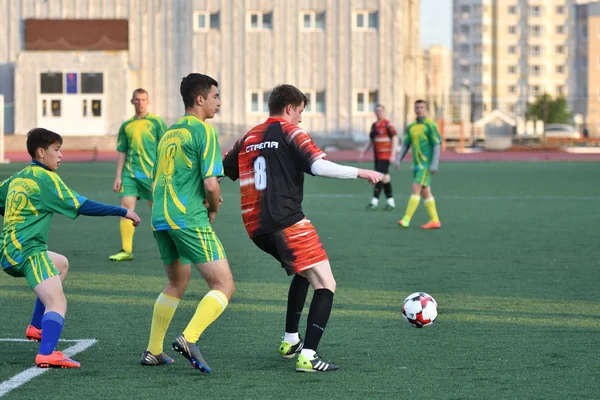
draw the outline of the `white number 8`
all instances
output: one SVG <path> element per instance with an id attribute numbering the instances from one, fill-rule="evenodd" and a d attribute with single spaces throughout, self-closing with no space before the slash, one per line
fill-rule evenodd
<path id="1" fill-rule="evenodd" d="M 266 189 L 267 185 L 266 164 L 266 159 L 262 156 L 260 156 L 255 159 L 254 164 L 254 182 L 256 190 L 260 191 Z"/>

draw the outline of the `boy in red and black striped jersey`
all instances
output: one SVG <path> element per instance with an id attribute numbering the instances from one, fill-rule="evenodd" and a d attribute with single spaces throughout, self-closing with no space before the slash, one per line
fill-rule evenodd
<path id="1" fill-rule="evenodd" d="M 307 372 L 337 370 L 338 366 L 324 361 L 315 353 L 329 318 L 336 286 L 327 255 L 313 226 L 303 213 L 302 208 L 304 173 L 339 179 L 363 178 L 373 184 L 380 181 L 381 173 L 344 166 L 324 160 L 325 155 L 314 143 L 309 134 L 298 126 L 308 99 L 299 89 L 290 85 L 281 85 L 274 88 L 269 97 L 269 117 L 266 122 L 253 128 L 236 142 L 223 161 L 225 175 L 233 180 L 240 179 L 242 218 L 249 236 L 260 249 L 276 258 L 289 275 L 294 275 L 289 289 L 285 334 L 279 350 L 282 358 L 291 358 L 300 352 L 295 370 Z M 298 333 L 299 322 L 309 285 L 315 289 L 309 312 L 305 340 L 301 340 Z"/>
<path id="2" fill-rule="evenodd" d="M 369 210 L 376 210 L 379 202 L 379 196 L 383 188 L 387 201 L 386 210 L 390 211 L 395 209 L 395 203 L 392 192 L 391 179 L 389 172 L 390 162 L 396 158 L 398 146 L 398 137 L 397 132 L 394 126 L 389 120 L 385 118 L 385 109 L 383 105 L 378 104 L 375 109 L 375 114 L 377 119 L 372 125 L 368 142 L 358 158 L 360 163 L 368 151 L 373 147 L 375 158 L 375 170 L 383 174 L 383 179 L 375 185 L 373 197 L 367 208 Z"/>

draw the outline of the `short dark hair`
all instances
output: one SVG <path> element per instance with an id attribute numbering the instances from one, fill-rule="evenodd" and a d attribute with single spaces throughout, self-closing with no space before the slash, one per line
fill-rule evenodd
<path id="1" fill-rule="evenodd" d="M 428 108 L 428 104 L 425 100 L 419 99 L 414 103 L 415 106 L 420 103 L 425 104 L 426 108 Z"/>
<path id="2" fill-rule="evenodd" d="M 218 82 L 210 76 L 197 73 L 191 73 L 183 78 L 180 87 L 180 92 L 183 101 L 186 108 L 194 106 L 195 100 L 199 95 L 206 99 L 207 98 L 212 86 L 218 87 Z"/>
<path id="3" fill-rule="evenodd" d="M 147 94 L 145 95 L 149 96 L 148 92 L 144 89 L 142 88 L 138 88 L 132 92 L 132 98 L 135 97 L 136 94 Z"/>
<path id="4" fill-rule="evenodd" d="M 383 109 L 384 111 L 385 109 L 385 107 L 381 104 L 380 103 L 376 105 L 375 108 L 376 109 L 379 107 Z"/>
<path id="5" fill-rule="evenodd" d="M 32 158 L 36 158 L 36 153 L 38 148 L 42 148 L 46 151 L 52 144 L 57 143 L 62 145 L 63 141 L 61 135 L 52 131 L 42 128 L 34 128 L 29 131 L 27 135 L 27 139 L 26 144 L 28 152 Z"/>
<path id="6" fill-rule="evenodd" d="M 279 115 L 283 113 L 286 106 L 291 104 L 293 107 L 297 107 L 304 103 L 305 108 L 309 103 L 309 99 L 305 94 L 293 85 L 285 84 L 274 87 L 270 94 L 268 101 L 268 106 L 270 115 Z"/>

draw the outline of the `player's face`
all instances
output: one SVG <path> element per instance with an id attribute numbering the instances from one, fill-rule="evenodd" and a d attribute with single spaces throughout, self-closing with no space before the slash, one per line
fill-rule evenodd
<path id="1" fill-rule="evenodd" d="M 303 101 L 299 106 L 295 107 L 291 105 L 289 113 L 290 123 L 297 125 L 299 125 L 302 121 L 302 112 L 304 111 L 305 105 Z"/>
<path id="2" fill-rule="evenodd" d="M 381 107 L 376 107 L 375 110 L 375 114 L 378 120 L 380 120 L 384 118 L 384 109 Z"/>
<path id="3" fill-rule="evenodd" d="M 62 157 L 61 148 L 61 143 L 53 143 L 45 151 L 42 147 L 38 149 L 38 156 L 43 164 L 47 166 L 50 170 L 55 171 L 59 166 L 61 162 Z"/>
<path id="4" fill-rule="evenodd" d="M 427 114 L 427 107 L 425 103 L 417 103 L 415 106 L 415 113 L 418 119 L 419 118 L 424 118 Z"/>
<path id="5" fill-rule="evenodd" d="M 213 85 L 210 91 L 205 99 L 200 96 L 202 102 L 201 105 L 205 112 L 206 118 L 213 118 L 218 112 L 221 104 L 219 92 L 217 87 Z"/>
<path id="6" fill-rule="evenodd" d="M 131 102 L 134 106 L 136 114 L 145 114 L 147 110 L 147 107 L 149 103 L 148 95 L 145 93 L 135 93 L 132 99 L 131 98 Z"/>

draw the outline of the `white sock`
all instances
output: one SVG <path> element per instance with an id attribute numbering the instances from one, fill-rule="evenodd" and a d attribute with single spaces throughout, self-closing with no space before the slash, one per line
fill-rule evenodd
<path id="1" fill-rule="evenodd" d="M 392 207 L 395 207 L 395 203 L 394 198 L 388 198 L 387 200 L 387 204 Z"/>
<path id="2" fill-rule="evenodd" d="M 377 206 L 379 202 L 379 199 L 374 197 L 373 197 L 371 201 L 371 203 L 373 206 Z"/>
<path id="3" fill-rule="evenodd" d="M 309 359 L 310 360 L 314 359 L 316 354 L 316 351 L 309 349 L 303 348 L 301 351 L 301 355 Z"/>
<path id="4" fill-rule="evenodd" d="M 300 339 L 299 336 L 298 332 L 292 333 L 285 332 L 283 340 L 284 341 L 291 344 L 295 344 L 299 342 Z"/>

